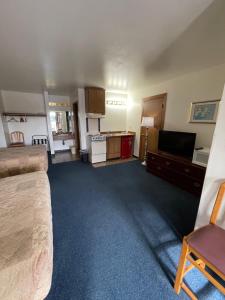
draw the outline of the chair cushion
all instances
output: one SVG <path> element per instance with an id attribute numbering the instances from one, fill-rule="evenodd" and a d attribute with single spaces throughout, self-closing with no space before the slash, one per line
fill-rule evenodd
<path id="1" fill-rule="evenodd" d="M 220 271 L 225 276 L 225 230 L 213 224 L 210 224 L 197 230 L 192 233 L 187 239 L 188 244 L 195 250 L 210 263 Z"/>

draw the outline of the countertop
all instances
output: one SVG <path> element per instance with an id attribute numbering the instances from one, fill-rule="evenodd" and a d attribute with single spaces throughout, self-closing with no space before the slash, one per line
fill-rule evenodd
<path id="1" fill-rule="evenodd" d="M 135 132 L 131 132 L 130 131 L 126 132 L 101 132 L 101 134 L 105 135 L 107 138 L 114 137 L 131 136 L 135 136 Z"/>

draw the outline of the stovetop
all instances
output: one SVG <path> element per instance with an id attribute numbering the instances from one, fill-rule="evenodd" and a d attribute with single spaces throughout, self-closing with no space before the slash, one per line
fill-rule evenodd
<path id="1" fill-rule="evenodd" d="M 89 136 L 92 142 L 93 141 L 105 141 L 106 140 L 106 136 L 104 135 L 98 134 L 94 134 L 96 135 L 89 135 Z"/>

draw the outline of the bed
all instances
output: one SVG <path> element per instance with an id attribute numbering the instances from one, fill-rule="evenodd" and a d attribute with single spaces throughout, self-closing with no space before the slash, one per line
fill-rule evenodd
<path id="1" fill-rule="evenodd" d="M 27 146 L 15 148 L 0 148 L 0 178 L 31 172 L 36 171 L 42 171 L 40 170 L 48 171 L 48 161 L 46 147 L 45 145 L 33 145 L 31 146 Z"/>
<path id="2" fill-rule="evenodd" d="M 47 295 L 51 285 L 53 258 L 52 218 L 51 211 L 50 189 L 47 174 L 43 171 L 39 171 L 0 179 L 0 270 L 0 299 L 9 300 L 43 300 Z"/>

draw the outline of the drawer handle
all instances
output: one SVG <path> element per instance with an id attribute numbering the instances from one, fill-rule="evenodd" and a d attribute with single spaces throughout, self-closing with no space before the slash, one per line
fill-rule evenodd
<path id="1" fill-rule="evenodd" d="M 163 169 L 159 166 L 157 166 L 157 169 L 159 170 Z"/>
<path id="2" fill-rule="evenodd" d="M 167 166 L 171 165 L 171 162 L 167 161 L 166 160 L 166 164 Z"/>
<path id="3" fill-rule="evenodd" d="M 194 186 L 196 187 L 200 187 L 201 186 L 198 182 L 194 182 Z"/>
<path id="4" fill-rule="evenodd" d="M 187 173 L 191 172 L 190 171 L 190 169 L 186 168 L 183 170 Z"/>

